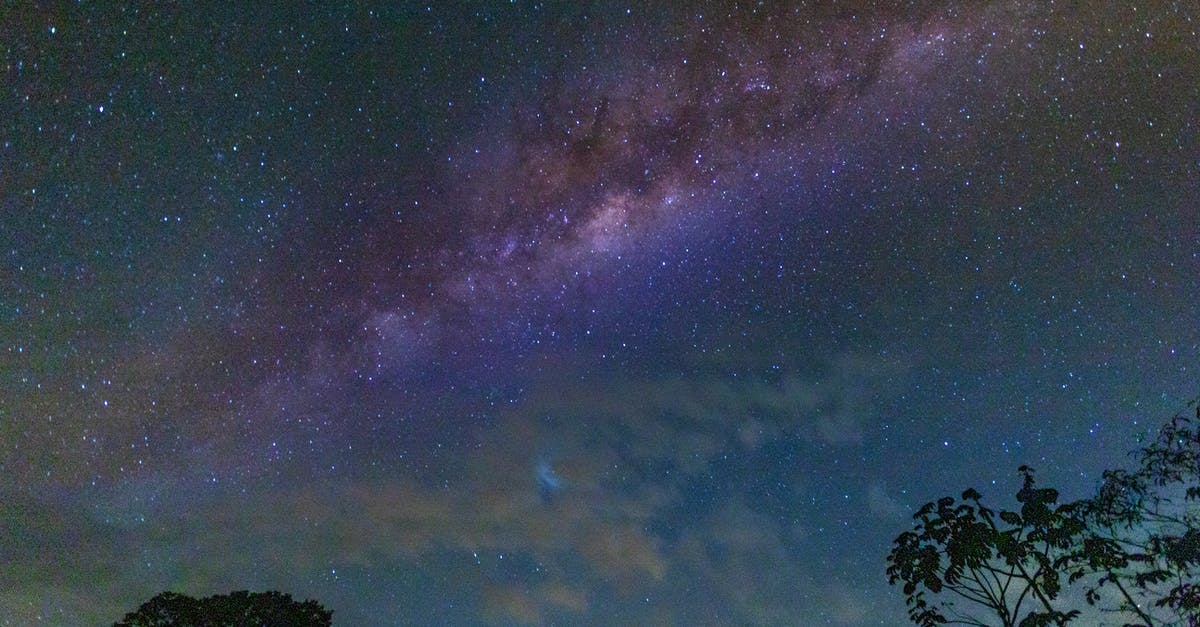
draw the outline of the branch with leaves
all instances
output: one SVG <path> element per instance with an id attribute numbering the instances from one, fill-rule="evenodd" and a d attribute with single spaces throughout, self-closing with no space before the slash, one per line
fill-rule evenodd
<path id="1" fill-rule="evenodd" d="M 1077 549 L 1061 559 L 1060 565 L 1069 569 L 1070 583 L 1093 574 L 1099 575 L 1085 590 L 1087 603 L 1136 615 L 1142 626 L 1173 624 L 1200 625 L 1200 408 L 1195 408 L 1195 418 L 1177 416 L 1161 428 L 1155 441 L 1137 451 L 1138 463 L 1136 470 L 1106 470 L 1096 496 L 1079 503 L 1088 531 Z M 1110 584 L 1119 600 L 1115 608 L 1105 601 L 1104 591 Z"/>
<path id="2" fill-rule="evenodd" d="M 1060 505 L 1056 489 L 1036 487 L 1031 468 L 1019 468 L 1024 483 L 1016 495 L 1021 511 L 995 511 L 981 504 L 981 494 L 970 488 L 957 501 L 949 496 L 925 505 L 914 516 L 914 529 L 896 537 L 886 571 L 891 585 L 902 583 L 910 620 L 924 627 L 947 624 L 1020 626 L 1063 625 L 1081 616 L 1080 609 L 1063 609 L 1062 586 L 1081 585 L 1086 603 L 1098 611 L 1128 616 L 1131 626 L 1185 625 L 1200 627 L 1200 407 L 1193 406 L 1195 419 L 1178 415 L 1161 428 L 1156 439 L 1136 451 L 1136 469 L 1107 470 L 1094 497 Z"/>
<path id="3" fill-rule="evenodd" d="M 978 491 L 967 489 L 959 502 L 949 496 L 923 506 L 914 516 L 914 530 L 900 534 L 888 559 L 887 573 L 891 584 L 903 582 L 910 618 L 919 625 L 930 627 L 943 624 L 990 625 L 983 617 L 995 619 L 1007 627 L 1067 624 L 1079 611 L 1062 611 L 1056 607 L 1061 586 L 1059 569 L 1055 567 L 1055 559 L 1072 545 L 1072 539 L 1084 529 L 1071 506 L 1057 504 L 1057 490 L 1036 488 L 1032 470 L 1022 466 L 1023 487 L 1016 495 L 1022 511 L 996 511 L 983 505 Z M 926 597 L 926 591 L 940 597 L 933 605 Z M 1022 618 L 1026 603 L 1033 605 Z"/>

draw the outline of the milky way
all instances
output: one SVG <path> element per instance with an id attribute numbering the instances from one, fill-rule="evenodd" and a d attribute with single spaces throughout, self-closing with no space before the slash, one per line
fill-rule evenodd
<path id="1" fill-rule="evenodd" d="M 5 84 L 0 100 L 0 392 L 0 624 L 106 624 L 165 588 L 198 595 L 275 588 L 322 601 L 340 623 L 902 624 L 903 604 L 884 584 L 883 557 L 915 505 L 971 485 L 1007 496 L 1018 464 L 1030 463 L 1068 494 L 1083 491 L 1148 429 L 1196 393 L 1200 273 L 1197 193 L 1200 44 L 1194 4 L 1004 2 L 719 4 L 667 8 L 522 4 L 170 9 L 43 8 L 0 14 Z"/>

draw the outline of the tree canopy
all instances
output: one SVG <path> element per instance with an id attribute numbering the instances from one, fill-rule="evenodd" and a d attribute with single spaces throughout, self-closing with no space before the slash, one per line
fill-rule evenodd
<path id="1" fill-rule="evenodd" d="M 313 600 L 295 602 L 290 595 L 276 591 L 258 592 L 240 591 L 198 599 L 166 590 L 144 603 L 135 611 L 127 614 L 113 626 L 116 627 L 330 627 L 332 613 Z"/>
<path id="2" fill-rule="evenodd" d="M 1037 487 L 1032 469 L 1021 466 L 1022 486 L 1016 495 L 1018 511 L 998 511 L 983 504 L 981 494 L 970 488 L 958 499 L 946 496 L 917 510 L 912 530 L 899 534 L 888 557 L 887 575 L 891 584 L 902 584 L 910 620 L 925 627 L 948 624 L 1021 626 L 1064 625 L 1085 615 L 1074 604 L 1091 606 L 1090 612 L 1119 616 L 1128 626 L 1200 625 L 1200 408 L 1193 405 L 1196 417 L 1174 416 L 1149 444 L 1135 451 L 1135 468 L 1106 470 L 1093 497 L 1060 505 L 1057 489 Z"/>

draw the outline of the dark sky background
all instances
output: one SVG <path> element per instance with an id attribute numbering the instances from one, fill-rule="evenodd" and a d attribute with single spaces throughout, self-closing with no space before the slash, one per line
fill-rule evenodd
<path id="1" fill-rule="evenodd" d="M 107 625 L 163 589 L 198 595 L 273 588 L 321 601 L 339 624 L 904 624 L 904 603 L 883 577 L 889 543 L 921 503 L 974 485 L 995 502 L 1010 503 L 1020 463 L 1076 498 L 1200 389 L 1200 6 L 1193 2 L 805 2 L 793 4 L 388 3 L 211 3 L 210 7 L 2 4 L 0 26 L 0 625 Z"/>

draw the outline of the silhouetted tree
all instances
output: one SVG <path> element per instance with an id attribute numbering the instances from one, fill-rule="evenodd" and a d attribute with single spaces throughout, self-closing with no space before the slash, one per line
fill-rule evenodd
<path id="1" fill-rule="evenodd" d="M 1200 407 L 1195 408 L 1195 420 L 1179 415 L 1163 426 L 1154 442 L 1138 450 L 1138 466 L 1134 471 L 1106 470 L 1096 497 L 1080 502 L 1080 511 L 1087 525 L 1087 533 L 1075 550 L 1059 562 L 1069 572 L 1069 581 L 1086 580 L 1086 601 L 1103 609 L 1137 615 L 1141 625 L 1179 624 L 1200 625 L 1200 451 Z"/>
<path id="2" fill-rule="evenodd" d="M 1022 466 L 1023 486 L 1016 496 L 1022 511 L 996 511 L 981 504 L 981 494 L 969 488 L 958 503 L 951 496 L 926 504 L 916 513 L 914 529 L 897 536 L 887 572 L 891 584 L 902 582 L 911 621 L 926 627 L 945 624 L 992 625 L 997 621 L 1005 627 L 1065 624 L 1079 612 L 1059 610 L 1060 575 L 1053 561 L 1072 544 L 1073 538 L 1084 529 L 1070 505 L 1056 505 L 1059 493 L 1051 488 L 1036 489 L 1032 470 Z M 932 605 L 924 593 L 939 595 Z M 1031 607 L 1022 619 L 1023 607 Z"/>
<path id="3" fill-rule="evenodd" d="M 1200 625 L 1200 410 L 1197 406 L 1195 420 L 1179 415 L 1163 426 L 1154 442 L 1134 452 L 1139 457 L 1136 470 L 1106 470 L 1095 497 L 1057 506 L 1058 492 L 1050 488 L 1035 489 L 1032 471 L 1021 466 L 1024 482 L 1017 496 L 1022 511 L 995 513 L 980 503 L 980 495 L 972 488 L 963 493 L 960 504 L 949 496 L 925 505 L 915 515 L 915 528 L 896 537 L 887 570 L 890 584 L 903 583 L 910 620 L 925 627 L 946 624 L 986 625 L 989 617 L 1006 626 L 1062 625 L 1079 616 L 1080 610 L 1062 610 L 1062 585 L 1081 584 L 1085 601 L 1102 612 L 1118 613 L 1136 621 L 1127 626 Z M 1030 601 L 1035 608 L 1020 619 L 1021 605 Z"/>
<path id="4" fill-rule="evenodd" d="M 198 599 L 169 591 L 161 593 L 143 604 L 135 611 L 128 614 L 113 627 L 330 627 L 332 612 L 324 609 L 317 601 L 296 602 L 287 594 L 275 591 L 256 593 L 240 591 Z"/>

